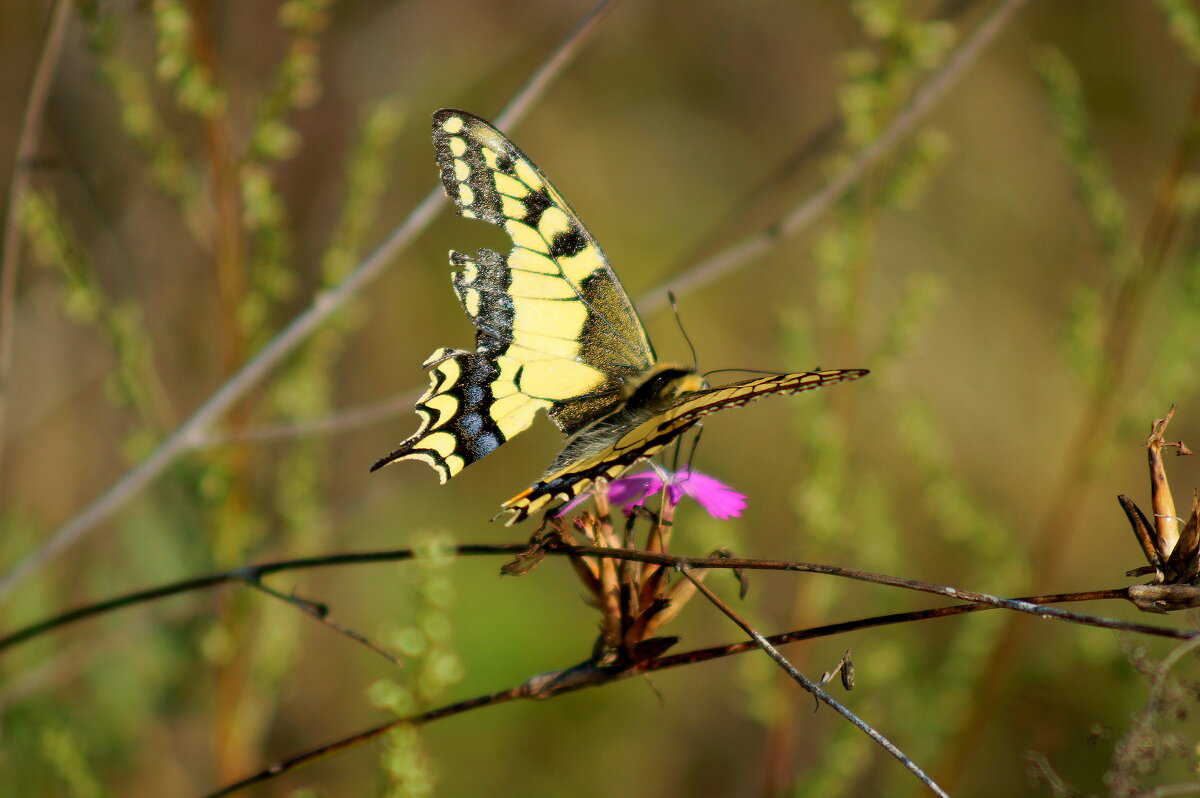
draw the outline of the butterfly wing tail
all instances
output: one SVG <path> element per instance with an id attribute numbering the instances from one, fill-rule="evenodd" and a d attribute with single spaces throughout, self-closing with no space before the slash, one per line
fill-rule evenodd
<path id="1" fill-rule="evenodd" d="M 426 463 L 436 470 L 443 484 L 467 466 L 495 450 L 513 434 L 527 427 L 539 405 L 531 401 L 521 402 L 519 407 L 513 407 L 498 420 L 494 392 L 499 381 L 500 370 L 495 361 L 483 353 L 444 348 L 435 351 L 423 364 L 430 373 L 431 386 L 416 404 L 416 410 L 421 418 L 420 428 L 392 452 L 374 463 L 371 472 L 400 460 L 411 459 Z"/>

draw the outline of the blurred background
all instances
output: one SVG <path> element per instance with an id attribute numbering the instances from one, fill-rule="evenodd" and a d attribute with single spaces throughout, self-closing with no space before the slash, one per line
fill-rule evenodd
<path id="1" fill-rule="evenodd" d="M 1150 512 L 1144 443 L 1152 420 L 1180 406 L 1167 437 L 1200 445 L 1200 240 L 1196 223 L 1200 5 L 1182 0 L 1028 4 L 1014 16 L 919 126 L 805 231 L 678 299 L 703 369 L 871 368 L 868 379 L 710 419 L 694 464 L 750 496 L 742 518 L 717 522 L 685 503 L 673 535 L 677 551 L 813 560 L 1010 596 L 1122 587 L 1143 559 L 1114 496 L 1126 492 Z M 10 355 L 0 430 L 0 564 L 14 568 L 129 471 L 322 291 L 344 278 L 416 205 L 437 180 L 428 117 L 446 106 L 492 118 L 592 5 L 581 0 L 298 0 L 259 2 L 93 0 L 72 5 L 16 214 L 15 291 L 6 301 Z M 331 619 L 401 653 L 402 669 L 263 592 L 226 585 L 94 618 L 5 652 L 0 665 L 0 796 L 202 795 L 279 760 L 409 712 L 501 689 L 588 658 L 598 622 L 565 562 L 548 561 L 522 578 L 498 578 L 499 558 L 429 559 L 421 563 L 360 565 L 277 574 L 270 587 L 329 605 Z M 570 199 L 637 302 L 662 359 L 691 360 L 660 286 L 783 217 L 859 154 L 998 3 L 874 1 L 737 3 L 618 3 L 510 134 Z M 438 346 L 469 347 L 473 334 L 449 287 L 448 249 L 507 248 L 497 228 L 456 218 L 447 206 L 391 266 L 150 483 L 0 598 L 5 631 L 118 594 L 252 562 L 413 545 L 522 542 L 534 529 L 488 523 L 501 502 L 534 480 L 558 450 L 558 431 L 543 421 L 443 487 L 418 463 L 366 470 L 417 427 L 411 401 L 428 384 L 419 364 Z M 553 699 L 483 709 L 340 753 L 259 787 L 253 795 L 911 795 L 920 786 L 893 760 L 752 653 Z M 1151 669 L 1171 642 L 991 612 L 853 633 L 784 649 L 802 671 L 816 677 L 852 648 L 859 685 L 840 697 L 956 795 L 1126 794 L 1193 779 L 1198 737 L 1185 690 L 1148 711 Z M 819 576 L 761 573 L 738 608 L 766 634 L 939 604 L 928 596 Z M 6 189 L 56 3 L 0 3 L 0 172 Z M 699 599 L 665 632 L 683 635 L 678 650 L 740 640 L 739 630 Z M 1072 605 L 1073 610 L 1192 629 L 1191 613 L 1149 617 L 1120 602 Z M 1196 459 L 1167 460 L 1181 513 L 1200 480 Z M 710 584 L 736 601 L 735 580 L 714 573 Z M 1191 657 L 1175 672 L 1195 679 Z"/>

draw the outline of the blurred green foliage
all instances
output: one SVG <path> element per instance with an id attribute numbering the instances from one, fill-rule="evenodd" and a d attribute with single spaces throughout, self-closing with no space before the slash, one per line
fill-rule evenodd
<path id="1" fill-rule="evenodd" d="M 869 380 L 717 417 L 707 426 L 695 465 L 751 495 L 747 515 L 721 524 L 681 506 L 673 539 L 680 550 L 817 560 L 1009 595 L 1119 586 L 1140 557 L 1111 495 L 1144 496 L 1144 439 L 1151 419 L 1178 403 L 1172 436 L 1200 444 L 1200 176 L 1196 154 L 1200 13 L 1185 0 L 1102 0 L 1081 14 L 1073 4 L 1029 4 L 920 129 L 863 178 L 813 230 L 680 301 L 705 368 L 871 367 Z M 549 560 L 525 577 L 497 579 L 498 561 L 445 556 L 446 541 L 517 541 L 532 531 L 487 524 L 499 503 L 541 473 L 558 440 L 544 423 L 444 486 L 415 465 L 368 477 L 366 467 L 416 426 L 410 400 L 427 382 L 418 365 L 433 348 L 472 340 L 448 283 L 445 250 L 501 245 L 498 232 L 444 214 L 382 279 L 306 342 L 214 432 L 140 497 L 6 598 L 6 629 L 111 595 L 250 561 L 419 544 L 425 556 L 408 564 L 318 569 L 272 576 L 272 589 L 328 605 L 331 620 L 398 652 L 402 669 L 263 592 L 227 587 L 119 612 L 5 652 L 0 690 L 0 796 L 199 795 L 288 756 L 409 712 L 510 686 L 589 656 L 597 621 L 564 563 Z M 587 2 L 296 0 L 273 3 L 78 2 L 20 219 L 22 246 L 0 480 L 0 556 L 14 563 L 112 483 L 313 300 L 344 278 L 435 184 L 427 113 L 451 105 L 491 117 L 587 7 Z M 772 223 L 871 143 L 982 16 L 983 2 L 726 3 L 620 5 L 513 135 L 580 211 L 634 297 L 725 245 Z M 348 751 L 259 788 L 257 795 L 915 795 L 913 779 L 829 711 L 819 711 L 764 658 L 752 654 L 536 703 L 515 703 L 392 733 L 380 747 Z M 1024 619 L 1013 655 L 1000 652 L 1010 619 L 993 611 L 792 645 L 785 652 L 814 676 L 852 648 L 859 684 L 844 700 L 960 795 L 1003 796 L 1062 788 L 1115 796 L 1196 778 L 1191 659 L 1170 680 L 1154 671 L 1168 644 Z M 760 573 L 741 609 L 767 633 L 931 605 L 920 596 L 825 577 Z M 14 153 L 47 4 L 0 8 L 0 153 Z M 726 621 L 696 599 L 671 629 L 688 649 L 738 638 Z M 664 360 L 686 351 L 666 313 L 645 319 Z M 372 424 L 322 424 L 399 396 L 401 410 Z M 1170 461 L 1180 506 L 1200 475 L 1193 461 Z M 1084 610 L 1133 619 L 1135 609 L 1103 603 Z M 1061 530 L 1043 525 L 1069 497 Z M 735 581 L 714 574 L 713 587 L 733 597 Z"/>

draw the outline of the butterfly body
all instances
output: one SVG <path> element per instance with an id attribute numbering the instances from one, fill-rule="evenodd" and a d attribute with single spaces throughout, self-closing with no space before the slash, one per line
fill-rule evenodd
<path id="1" fill-rule="evenodd" d="M 543 476 L 552 475 L 573 463 L 595 455 L 617 443 L 629 430 L 668 411 L 679 396 L 706 388 L 704 380 L 692 370 L 672 364 L 660 364 L 643 376 L 628 397 L 609 413 L 595 420 L 568 437 L 562 450 Z"/>
<path id="2" fill-rule="evenodd" d="M 773 375 L 711 388 L 691 369 L 658 361 L 638 315 L 598 245 L 571 208 L 530 159 L 489 123 L 464 111 L 444 108 L 433 115 L 433 138 L 443 186 L 462 216 L 502 226 L 515 245 L 507 256 L 485 248 L 472 257 L 451 251 L 453 289 L 476 329 L 476 350 L 438 349 L 424 362 L 432 384 L 416 405 L 422 426 L 371 470 L 402 459 L 421 460 L 435 469 L 443 483 L 529 426 L 538 410 L 544 410 L 568 440 L 540 481 L 502 505 L 512 524 L 559 499 L 570 500 L 590 488 L 598 478 L 613 479 L 641 459 L 651 457 L 710 412 L 775 393 L 794 393 L 867 374 L 860 369 Z"/>

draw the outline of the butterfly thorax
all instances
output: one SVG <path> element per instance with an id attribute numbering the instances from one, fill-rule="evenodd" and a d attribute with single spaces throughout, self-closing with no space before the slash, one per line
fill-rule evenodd
<path id="1" fill-rule="evenodd" d="M 570 436 L 564 448 L 545 472 L 544 477 L 554 474 L 571 464 L 585 459 L 613 445 L 628 432 L 647 420 L 665 414 L 681 395 L 701 390 L 707 387 L 706 383 L 694 370 L 674 364 L 658 364 L 652 369 L 644 373 L 639 380 L 630 381 L 627 398 L 611 411 L 597 419 Z"/>

